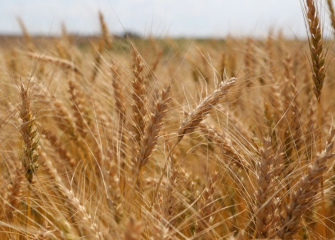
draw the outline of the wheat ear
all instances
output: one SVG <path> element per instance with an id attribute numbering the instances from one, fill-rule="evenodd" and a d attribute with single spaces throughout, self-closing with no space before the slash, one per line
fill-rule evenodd
<path id="1" fill-rule="evenodd" d="M 17 20 L 19 24 L 24 37 L 24 39 L 26 43 L 27 47 L 29 51 L 36 51 L 36 47 L 33 42 L 32 39 L 31 35 L 29 34 L 25 25 L 23 21 L 19 16 L 17 19 Z"/>
<path id="2" fill-rule="evenodd" d="M 327 4 L 330 12 L 330 17 L 331 25 L 333 29 L 335 35 L 335 13 L 333 5 L 332 0 L 327 0 Z"/>
<path id="3" fill-rule="evenodd" d="M 257 179 L 258 189 L 256 193 L 257 208 L 256 211 L 256 222 L 257 238 L 261 239 L 265 238 L 269 238 L 274 232 L 276 223 L 278 219 L 276 212 L 276 202 L 274 198 L 274 194 L 276 191 L 276 185 L 274 181 L 277 175 L 279 154 L 272 154 L 272 145 L 270 137 L 263 140 L 264 146 L 260 149 L 261 159 L 258 164 L 257 173 Z"/>
<path id="4" fill-rule="evenodd" d="M 68 60 L 42 54 L 35 53 L 31 52 L 25 52 L 22 54 L 24 54 L 33 58 L 37 59 L 37 60 L 46 62 L 59 64 L 60 67 L 70 70 L 81 76 L 84 76 L 82 72 L 79 67 L 78 67 L 72 62 Z"/>
<path id="5" fill-rule="evenodd" d="M 278 232 L 278 236 L 283 239 L 292 239 L 295 233 L 299 230 L 300 226 L 300 218 L 308 209 L 312 207 L 314 200 L 320 188 L 320 184 L 322 180 L 322 177 L 328 168 L 326 165 L 327 160 L 334 156 L 333 152 L 334 138 L 335 132 L 333 129 L 328 140 L 326 146 L 322 152 L 318 154 L 314 162 L 308 171 L 307 175 L 300 180 L 297 184 L 296 188 L 297 190 L 292 194 L 292 198 L 289 205 L 286 209 L 286 217 L 282 219 L 281 225 L 282 227 Z"/>
<path id="6" fill-rule="evenodd" d="M 213 126 L 210 126 L 204 123 L 200 123 L 199 125 L 200 129 L 205 136 L 211 141 L 217 144 L 224 156 L 228 156 L 227 157 L 232 160 L 230 162 L 234 164 L 238 167 L 242 169 L 246 168 L 245 167 L 241 160 L 242 160 L 240 153 L 238 153 L 232 144 L 230 140 L 226 135 L 222 133 L 217 129 Z"/>
<path id="7" fill-rule="evenodd" d="M 187 117 L 182 123 L 179 128 L 178 133 L 178 141 L 176 142 L 180 142 L 184 136 L 184 135 L 188 133 L 192 133 L 209 112 L 219 101 L 222 97 L 226 95 L 228 91 L 235 83 L 235 78 L 233 78 L 229 80 L 220 84 L 219 88 L 214 91 L 200 102 L 200 103 Z"/>
<path id="8" fill-rule="evenodd" d="M 134 135 L 135 140 L 140 146 L 141 142 L 143 133 L 145 126 L 145 121 L 144 119 L 147 113 L 145 105 L 147 100 L 146 97 L 146 92 L 144 78 L 142 73 L 144 68 L 142 61 L 140 56 L 134 47 L 133 47 L 132 51 L 134 62 L 133 74 L 135 78 L 132 84 L 133 92 L 132 96 L 133 102 L 132 108 L 133 118 L 133 123 L 132 128 Z"/>
<path id="9" fill-rule="evenodd" d="M 130 216 L 128 223 L 126 226 L 126 231 L 125 231 L 123 239 L 126 240 L 134 240 L 141 239 L 141 236 L 144 230 L 144 227 L 141 222 L 137 222 L 135 218 L 132 216 Z"/>
<path id="10" fill-rule="evenodd" d="M 29 183 L 31 184 L 33 179 L 33 175 L 36 171 L 38 167 L 37 161 L 38 159 L 38 155 L 36 151 L 38 147 L 38 142 L 37 131 L 34 123 L 35 119 L 32 114 L 30 108 L 30 100 L 28 96 L 28 92 L 21 83 L 21 96 L 22 102 L 21 107 L 20 116 L 22 123 L 20 127 L 20 131 L 24 142 L 24 152 L 22 158 L 22 163 L 25 169 L 25 175 Z"/>
<path id="11" fill-rule="evenodd" d="M 69 91 L 71 103 L 71 106 L 75 120 L 75 124 L 78 131 L 83 138 L 88 134 L 88 132 L 87 127 L 90 126 L 89 111 L 87 107 L 88 105 L 86 99 L 87 99 L 83 92 L 81 90 L 79 84 L 71 80 L 70 79 L 68 83 L 69 87 Z"/>
<path id="12" fill-rule="evenodd" d="M 155 148 L 159 137 L 159 133 L 162 127 L 163 121 L 167 111 L 169 103 L 171 99 L 169 96 L 170 86 L 166 89 L 161 92 L 160 100 L 156 103 L 148 124 L 145 130 L 145 134 L 143 139 L 141 145 L 137 159 L 138 165 L 139 163 L 140 168 L 146 164 L 148 160 Z"/>
<path id="13" fill-rule="evenodd" d="M 309 43 L 313 68 L 313 71 L 314 91 L 316 98 L 320 101 L 321 96 L 321 92 L 323 85 L 325 77 L 325 56 L 323 48 L 324 48 L 323 44 L 321 28 L 321 23 L 319 19 L 314 0 L 306 0 L 307 21 L 310 35 L 309 39 Z"/>
<path id="14" fill-rule="evenodd" d="M 101 30 L 101 33 L 105 44 L 105 48 L 111 48 L 111 46 L 112 46 L 110 37 L 107 25 L 104 19 L 104 17 L 101 11 L 99 11 L 99 18 Z"/>

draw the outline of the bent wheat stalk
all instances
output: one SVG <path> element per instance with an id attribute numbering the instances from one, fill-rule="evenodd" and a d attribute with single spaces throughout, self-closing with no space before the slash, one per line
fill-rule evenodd
<path id="1" fill-rule="evenodd" d="M 228 91 L 236 82 L 236 78 L 231 78 L 231 79 L 221 83 L 218 89 L 214 90 L 214 92 L 201 101 L 199 105 L 192 111 L 182 123 L 179 128 L 178 133 L 178 137 L 177 141 L 170 150 L 166 161 L 163 170 L 162 168 L 162 173 L 158 181 L 157 186 L 154 193 L 154 196 L 151 207 L 152 208 L 154 204 L 165 172 L 168 165 L 169 160 L 174 149 L 177 145 L 187 133 L 192 133 L 210 111 L 219 101 L 222 97 L 226 95 Z"/>

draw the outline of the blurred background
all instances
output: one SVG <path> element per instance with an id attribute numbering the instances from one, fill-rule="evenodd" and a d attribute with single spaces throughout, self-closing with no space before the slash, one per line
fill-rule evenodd
<path id="1" fill-rule="evenodd" d="M 17 34 L 21 32 L 15 17 L 20 16 L 31 34 L 55 35 L 61 33 L 61 23 L 64 22 L 69 32 L 81 35 L 90 35 L 100 32 L 100 27 L 98 17 L 98 10 L 101 10 L 112 34 L 122 34 L 126 31 L 144 36 L 153 35 L 157 37 L 180 37 L 203 38 L 212 37 L 217 38 L 229 35 L 240 36 L 265 37 L 271 28 L 277 33 L 280 29 L 286 37 L 295 38 L 304 38 L 306 33 L 300 0 L 46 0 L 1 0 L 0 11 L 0 34 Z M 328 22 L 326 6 L 322 6 L 324 22 Z M 330 36 L 330 28 L 328 24 L 323 31 Z"/>

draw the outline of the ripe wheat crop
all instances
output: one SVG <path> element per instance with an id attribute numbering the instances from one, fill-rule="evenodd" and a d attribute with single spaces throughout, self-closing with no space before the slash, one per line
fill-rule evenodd
<path id="1" fill-rule="evenodd" d="M 101 35 L 89 38 L 68 34 L 64 25 L 61 37 L 31 37 L 22 20 L 18 20 L 24 35 L 13 39 L 3 37 L 1 41 L 0 102 L 0 184 L 2 191 L 0 198 L 0 239 L 255 239 L 335 239 L 335 164 L 334 149 L 335 79 L 333 35 L 323 38 L 323 14 L 316 1 L 307 0 L 302 3 L 306 24 L 306 40 L 288 39 L 271 31 L 266 39 L 240 38 L 228 37 L 222 40 L 203 40 L 139 38 L 118 38 L 109 34 L 108 26 L 100 12 Z M 335 28 L 332 1 L 328 0 L 323 7 Z"/>

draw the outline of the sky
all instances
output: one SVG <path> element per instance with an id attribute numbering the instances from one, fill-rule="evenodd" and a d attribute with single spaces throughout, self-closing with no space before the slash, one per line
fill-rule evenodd
<path id="1" fill-rule="evenodd" d="M 275 31 L 281 30 L 286 37 L 305 37 L 306 33 L 300 0 L 0 0 L 0 33 L 20 33 L 20 29 L 15 17 L 21 16 L 30 34 L 45 34 L 52 35 L 61 33 L 61 23 L 64 22 L 69 32 L 80 34 L 93 34 L 99 32 L 98 10 L 101 10 L 105 17 L 106 22 L 111 33 L 119 34 L 125 31 L 131 31 L 146 36 L 153 35 L 159 37 L 223 37 L 228 35 L 237 36 L 265 37 L 271 28 Z M 322 19 L 328 22 L 327 7 L 321 5 Z M 331 31 L 327 24 L 325 31 L 328 35 Z"/>

